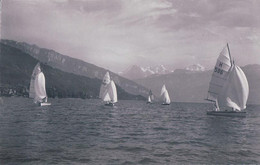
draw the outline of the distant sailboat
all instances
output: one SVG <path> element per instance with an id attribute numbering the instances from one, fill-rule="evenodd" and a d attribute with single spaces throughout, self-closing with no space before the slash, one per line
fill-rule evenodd
<path id="1" fill-rule="evenodd" d="M 246 107 L 246 103 L 248 98 L 249 92 L 249 87 L 247 79 L 242 69 L 233 62 L 232 61 L 230 53 L 228 43 L 227 46 L 223 49 L 218 58 L 209 86 L 208 95 L 206 100 L 214 102 L 215 106 L 215 110 L 206 112 L 208 115 L 229 116 L 245 116 L 247 112 L 243 111 Z"/>
<path id="2" fill-rule="evenodd" d="M 152 103 L 152 102 L 154 99 L 154 97 L 152 91 L 150 89 L 148 99 L 147 98 L 147 103 L 153 104 Z"/>
<path id="3" fill-rule="evenodd" d="M 165 85 L 164 84 L 161 90 L 161 97 L 163 101 L 162 105 L 169 105 L 171 101 L 167 90 Z"/>
<path id="4" fill-rule="evenodd" d="M 42 106 L 51 105 L 51 103 L 48 103 L 47 100 L 47 96 L 45 86 L 45 77 L 40 67 L 40 63 L 38 63 L 34 68 L 31 78 L 30 85 L 29 97 L 34 99 L 34 103 L 40 105 L 38 106 Z"/>
<path id="5" fill-rule="evenodd" d="M 110 79 L 110 77 L 109 72 L 107 72 L 104 77 L 101 85 L 100 90 L 99 96 L 105 103 L 106 101 L 105 105 L 114 106 L 114 105 L 117 101 L 117 91 L 116 86 L 113 80 Z"/>

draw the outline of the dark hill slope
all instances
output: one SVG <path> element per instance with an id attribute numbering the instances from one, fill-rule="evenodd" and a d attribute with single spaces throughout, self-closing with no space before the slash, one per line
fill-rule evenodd
<path id="1" fill-rule="evenodd" d="M 38 60 L 34 59 L 34 58 L 18 49 L 0 43 L 0 69 L 1 73 L 0 76 L 0 80 L 1 94 L 6 95 L 9 90 L 15 89 L 17 95 L 28 95 L 28 90 L 31 76 L 33 68 L 37 64 Z M 46 85 L 47 93 L 49 97 L 67 97 L 96 98 L 98 97 L 101 80 L 94 78 L 90 78 L 61 71 L 44 64 L 41 64 L 46 80 Z M 121 88 L 117 85 L 119 99 L 143 99 L 143 97 L 138 96 L 130 94 L 126 92 Z"/>
<path id="2" fill-rule="evenodd" d="M 78 75 L 87 77 L 92 78 L 96 78 L 102 80 L 107 70 L 90 63 L 77 59 L 61 54 L 53 50 L 38 47 L 37 45 L 31 45 L 27 43 L 23 42 L 18 42 L 10 40 L 1 40 L 1 43 L 16 48 L 28 54 L 41 62 L 46 64 L 52 67 L 68 73 L 72 73 Z M 112 78 L 115 82 L 115 83 L 127 92 L 132 94 L 135 95 L 140 95 L 147 96 L 149 90 L 133 81 L 129 80 L 118 75 L 112 72 L 110 72 L 111 79 Z"/>

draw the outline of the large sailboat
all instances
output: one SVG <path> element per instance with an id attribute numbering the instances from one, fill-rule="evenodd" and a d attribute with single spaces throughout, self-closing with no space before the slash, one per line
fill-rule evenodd
<path id="1" fill-rule="evenodd" d="M 161 90 L 161 97 L 163 102 L 162 105 L 170 105 L 171 100 L 170 99 L 168 92 L 165 85 L 164 84 Z"/>
<path id="2" fill-rule="evenodd" d="M 113 80 L 110 79 L 110 77 L 109 72 L 107 72 L 104 77 L 101 85 L 100 90 L 99 96 L 105 103 L 105 105 L 110 106 L 114 106 L 114 105 L 117 101 L 117 91 L 116 86 Z"/>
<path id="3" fill-rule="evenodd" d="M 37 63 L 37 64 L 34 68 L 31 78 L 30 85 L 29 98 L 33 98 L 34 99 L 34 103 L 40 105 L 38 106 L 43 106 L 50 105 L 52 104 L 47 102 L 47 97 L 45 85 L 45 77 L 40 67 L 40 63 Z"/>
<path id="4" fill-rule="evenodd" d="M 150 89 L 149 94 L 147 101 L 147 104 L 152 104 L 154 99 L 154 96 L 151 90 Z"/>
<path id="5" fill-rule="evenodd" d="M 249 93 L 249 87 L 247 79 L 244 73 L 240 67 L 236 65 L 234 61 L 232 60 L 228 44 L 227 44 L 221 52 L 217 60 L 211 80 L 209 86 L 208 94 L 206 100 L 213 102 L 215 106 L 215 110 L 206 112 L 208 115 L 225 116 L 246 116 L 246 112 L 243 110 L 245 109 Z"/>

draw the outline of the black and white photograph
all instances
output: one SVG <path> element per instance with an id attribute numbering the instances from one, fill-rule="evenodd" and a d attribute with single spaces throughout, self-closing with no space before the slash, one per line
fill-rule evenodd
<path id="1" fill-rule="evenodd" d="M 0 0 L 0 165 L 42 165 L 53 164 L 128 165 L 149 164 L 153 165 L 172 164 L 260 164 L 260 0 Z"/>

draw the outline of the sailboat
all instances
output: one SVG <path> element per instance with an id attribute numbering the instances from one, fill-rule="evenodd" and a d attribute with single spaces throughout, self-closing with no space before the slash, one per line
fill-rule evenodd
<path id="1" fill-rule="evenodd" d="M 99 96 L 105 103 L 105 105 L 110 106 L 114 106 L 114 105 L 117 101 L 117 91 L 116 86 L 113 80 L 110 79 L 110 77 L 109 72 L 107 72 L 104 77 L 101 85 L 100 90 Z"/>
<path id="2" fill-rule="evenodd" d="M 30 84 L 29 98 L 33 98 L 34 99 L 34 103 L 39 105 L 40 106 L 45 106 L 50 105 L 52 104 L 47 102 L 47 97 L 45 85 L 45 77 L 40 67 L 40 63 L 36 63 L 38 64 L 35 66 L 31 77 Z"/>
<path id="3" fill-rule="evenodd" d="M 245 109 L 249 93 L 249 87 L 247 79 L 244 73 L 240 67 L 235 64 L 232 60 L 228 44 L 227 44 L 221 52 L 217 60 L 214 70 L 209 86 L 208 94 L 206 100 L 213 102 L 215 106 L 215 110 L 207 112 L 207 115 L 226 116 L 246 116 L 246 112 L 243 110 Z"/>
<path id="4" fill-rule="evenodd" d="M 147 101 L 147 104 L 152 104 L 152 102 L 154 99 L 154 97 L 152 91 L 150 89 L 149 94 Z"/>
<path id="5" fill-rule="evenodd" d="M 170 99 L 168 92 L 165 85 L 164 84 L 161 90 L 161 97 L 163 101 L 162 105 L 170 105 L 171 100 Z"/>

